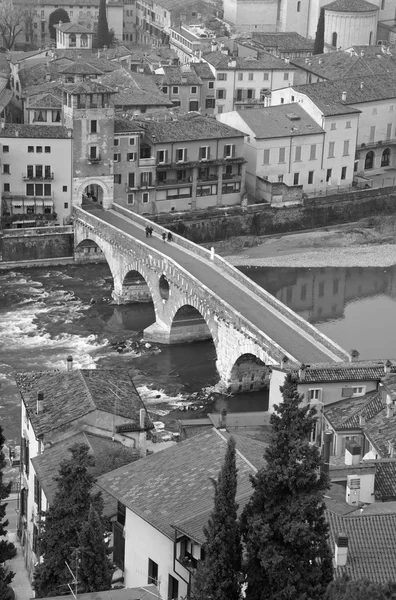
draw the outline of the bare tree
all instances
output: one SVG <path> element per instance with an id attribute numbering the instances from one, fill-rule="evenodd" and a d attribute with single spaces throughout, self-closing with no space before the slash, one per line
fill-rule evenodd
<path id="1" fill-rule="evenodd" d="M 22 6 L 14 5 L 11 0 L 4 0 L 0 6 L 0 33 L 3 39 L 4 46 L 9 50 L 13 48 L 17 36 L 25 29 L 24 12 L 25 9 Z"/>

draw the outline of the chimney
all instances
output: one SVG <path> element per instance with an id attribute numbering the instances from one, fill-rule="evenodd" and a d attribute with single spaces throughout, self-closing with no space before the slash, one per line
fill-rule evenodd
<path id="1" fill-rule="evenodd" d="M 139 414 L 139 425 L 140 429 L 145 429 L 145 425 L 146 413 L 145 409 L 140 409 Z"/>
<path id="2" fill-rule="evenodd" d="M 391 372 L 392 364 L 390 360 L 388 359 L 385 364 L 384 367 L 385 374 L 387 374 Z"/>
<path id="3" fill-rule="evenodd" d="M 363 90 L 364 88 L 364 83 L 362 80 L 360 83 L 360 90 Z"/>
<path id="4" fill-rule="evenodd" d="M 70 354 L 67 358 L 67 371 L 72 371 L 73 367 L 73 358 Z"/>
<path id="5" fill-rule="evenodd" d="M 219 428 L 224 429 L 226 429 L 227 423 L 227 410 L 224 406 L 220 411 L 220 415 Z"/>
<path id="6" fill-rule="evenodd" d="M 364 415 L 360 415 L 359 418 L 359 425 L 360 427 L 364 427 L 366 424 L 366 419 Z"/>
<path id="7" fill-rule="evenodd" d="M 342 102 L 346 102 L 346 99 L 347 95 L 346 91 L 343 91 L 341 96 Z"/>
<path id="8" fill-rule="evenodd" d="M 186 74 L 182 74 L 181 79 L 181 83 L 183 84 L 187 84 L 188 80 L 188 78 Z"/>
<path id="9" fill-rule="evenodd" d="M 235 59 L 232 59 L 228 61 L 228 68 L 232 69 L 236 69 L 237 63 Z"/>
<path id="10" fill-rule="evenodd" d="M 42 392 L 38 392 L 37 395 L 36 414 L 42 413 L 43 409 L 44 393 Z"/>
<path id="11" fill-rule="evenodd" d="M 393 417 L 394 413 L 394 405 L 390 397 L 387 397 L 386 404 L 386 417 L 389 419 Z"/>
<path id="12" fill-rule="evenodd" d="M 348 546 L 348 536 L 342 532 L 337 535 L 335 542 L 335 553 L 334 560 L 336 566 L 345 566 L 347 562 Z"/>
<path id="13" fill-rule="evenodd" d="M 77 56 L 78 59 L 81 60 L 82 56 L 81 52 L 79 52 Z"/>
<path id="14" fill-rule="evenodd" d="M 360 56 L 363 58 L 365 54 L 363 49 L 362 51 L 361 49 Z"/>
<path id="15" fill-rule="evenodd" d="M 356 349 L 352 349 L 350 353 L 350 361 L 352 362 L 356 362 L 359 358 L 360 354 Z"/>
<path id="16" fill-rule="evenodd" d="M 101 56 L 101 51 L 98 47 L 97 58 L 100 58 Z"/>
<path id="17" fill-rule="evenodd" d="M 285 369 L 287 364 L 289 361 L 288 357 L 285 355 L 284 355 L 281 360 L 280 363 L 280 367 L 281 369 Z"/>
<path id="18" fill-rule="evenodd" d="M 302 364 L 298 372 L 298 376 L 300 381 L 301 382 L 305 380 L 306 370 L 306 365 L 304 364 Z"/>
<path id="19" fill-rule="evenodd" d="M 59 28 L 62 24 L 62 21 L 60 20 L 58 24 Z"/>
<path id="20" fill-rule="evenodd" d="M 15 137 L 19 137 L 19 130 L 16 130 L 15 133 Z"/>
<path id="21" fill-rule="evenodd" d="M 361 445 L 357 442 L 347 440 L 345 447 L 345 465 L 354 466 L 358 465 L 361 459 Z"/>
<path id="22" fill-rule="evenodd" d="M 323 436 L 324 440 L 323 451 L 323 459 L 322 472 L 327 474 L 329 473 L 330 453 L 331 448 L 331 444 L 333 440 L 333 433 L 330 431 L 326 431 Z"/>
<path id="23" fill-rule="evenodd" d="M 318 60 L 318 64 L 321 65 L 322 64 L 322 60 L 321 56 Z"/>

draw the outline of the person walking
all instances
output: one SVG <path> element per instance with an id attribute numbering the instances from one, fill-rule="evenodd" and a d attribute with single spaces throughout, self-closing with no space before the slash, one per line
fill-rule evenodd
<path id="1" fill-rule="evenodd" d="M 169 231 L 167 235 L 167 238 L 168 242 L 172 242 L 173 238 L 172 233 Z"/>
<path id="2" fill-rule="evenodd" d="M 162 239 L 165 244 L 166 240 L 166 233 L 164 233 L 166 232 L 162 233 Z"/>
<path id="3" fill-rule="evenodd" d="M 145 230 L 146 238 L 148 238 L 150 234 L 150 227 L 148 226 L 146 226 Z"/>
<path id="4" fill-rule="evenodd" d="M 153 228 L 151 225 L 149 228 L 149 236 L 152 237 L 153 232 Z"/>

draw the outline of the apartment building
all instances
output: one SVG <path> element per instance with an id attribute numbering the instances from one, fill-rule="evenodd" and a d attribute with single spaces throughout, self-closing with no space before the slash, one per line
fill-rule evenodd
<path id="1" fill-rule="evenodd" d="M 286 85 L 293 85 L 293 81 L 295 68 L 288 63 L 268 53 L 257 59 L 251 58 L 234 57 L 220 51 L 202 54 L 202 60 L 208 63 L 215 77 L 215 95 L 216 103 L 215 114 L 219 114 L 237 110 L 267 106 L 269 102 L 271 91 L 282 88 Z"/>
<path id="2" fill-rule="evenodd" d="M 163 94 L 167 96 L 174 107 L 180 107 L 182 112 L 197 111 L 201 111 L 202 107 L 205 107 L 206 98 L 204 96 L 205 88 L 202 80 L 195 70 L 186 66 L 182 68 L 177 66 L 166 66 L 156 70 L 156 82 Z"/>
<path id="3" fill-rule="evenodd" d="M 2 210 L 1 219 L 3 228 L 16 228 L 33 227 L 68 223 L 71 214 L 72 168 L 72 143 L 71 132 L 64 127 L 53 127 L 45 125 L 34 125 L 3 123 L 0 130 L 2 194 Z"/>

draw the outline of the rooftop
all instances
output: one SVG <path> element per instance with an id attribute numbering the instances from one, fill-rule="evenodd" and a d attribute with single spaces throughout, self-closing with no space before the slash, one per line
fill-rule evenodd
<path id="1" fill-rule="evenodd" d="M 142 127 L 134 120 L 116 118 L 114 124 L 114 132 L 115 134 L 119 133 L 128 132 L 134 133 L 143 131 Z"/>
<path id="2" fill-rule="evenodd" d="M 178 142 L 243 137 L 243 133 L 210 117 L 205 117 L 198 114 L 188 114 L 175 121 L 162 122 L 144 121 L 144 126 L 147 136 L 152 143 Z"/>
<path id="3" fill-rule="evenodd" d="M 0 138 L 18 138 L 45 139 L 62 139 L 71 137 L 71 131 L 64 126 L 38 125 L 8 123 L 4 123 L 4 128 L 0 128 Z"/>
<path id="4" fill-rule="evenodd" d="M 202 55 L 203 59 L 212 65 L 218 70 L 244 70 L 248 71 L 259 70 L 273 70 L 292 71 L 296 68 L 294 66 L 286 63 L 281 59 L 269 53 L 262 54 L 259 59 L 251 58 L 228 56 L 219 51 L 214 52 L 209 52 Z M 236 66 L 231 66 L 232 64 L 236 64 Z"/>
<path id="5" fill-rule="evenodd" d="M 187 522 L 195 515 L 204 514 L 213 508 L 213 485 L 210 478 L 217 477 L 223 463 L 228 439 L 217 431 L 212 430 L 179 443 L 172 447 L 147 457 L 100 477 L 97 483 L 99 487 L 107 491 L 136 514 L 156 528 L 173 541 L 174 531 L 173 526 Z M 250 438 L 245 438 L 241 441 L 242 436 L 235 436 L 237 452 L 238 483 L 237 500 L 250 496 L 252 490 L 250 476 L 264 464 L 263 456 L 266 445 Z M 202 537 L 202 531 L 195 531 L 194 538 Z"/>
<path id="6" fill-rule="evenodd" d="M 261 139 L 267 139 L 294 136 L 322 134 L 324 130 L 305 111 L 299 103 L 293 103 L 252 110 L 246 110 L 238 112 L 238 116 L 244 121 L 253 132 L 256 138 Z"/>
<path id="7" fill-rule="evenodd" d="M 38 436 L 78 419 L 93 411 L 98 410 L 121 416 L 139 429 L 139 411 L 145 407 L 138 393 L 128 370 L 124 369 L 95 369 L 89 370 L 77 369 L 70 371 L 54 371 L 27 373 L 17 373 L 15 377 L 20 394 L 25 405 L 35 433 Z M 43 392 L 44 396 L 43 410 L 38 414 L 36 413 L 37 399 L 37 392 Z M 48 126 L 48 129 L 58 130 L 62 128 Z"/>
<path id="8" fill-rule="evenodd" d="M 354 361 L 352 362 L 328 363 L 311 364 L 306 366 L 304 379 L 299 383 L 325 382 L 358 381 L 374 381 L 379 380 L 385 376 L 385 361 Z M 391 369 L 396 373 L 396 363 Z"/>
<path id="9" fill-rule="evenodd" d="M 62 88 L 64 90 L 68 93 L 73 95 L 82 94 L 104 94 L 102 93 L 110 94 L 114 94 L 115 90 L 108 86 L 101 83 L 97 81 L 89 80 L 83 80 L 85 81 L 74 83 L 68 83 L 63 85 Z"/>
<path id="10" fill-rule="evenodd" d="M 313 40 L 308 40 L 296 32 L 277 32 L 267 33 L 254 31 L 251 33 L 253 41 L 259 43 L 262 47 L 275 48 L 281 51 L 291 51 L 293 50 L 298 51 L 309 50 L 307 51 L 313 50 L 314 42 Z"/>
<path id="11" fill-rule="evenodd" d="M 76 61 L 76 62 L 65 65 L 59 72 L 62 74 L 66 74 L 85 75 L 95 76 L 104 75 L 103 71 L 98 68 L 89 62 L 80 60 Z"/>
<path id="12" fill-rule="evenodd" d="M 360 423 L 360 417 L 365 417 L 366 421 L 370 420 L 378 413 L 383 410 L 384 406 L 379 394 L 377 391 L 373 391 L 361 396 L 352 397 L 329 404 L 324 406 L 324 413 L 326 418 L 335 430 L 363 429 Z"/>
<path id="13" fill-rule="evenodd" d="M 63 23 L 55 25 L 54 24 L 54 28 L 64 33 L 76 33 L 83 34 L 83 33 L 92 35 L 93 34 L 92 30 L 91 30 L 84 26 L 74 22 L 69 22 L 67 23 Z"/>
<path id="14" fill-rule="evenodd" d="M 164 66 L 162 68 L 165 74 L 157 74 L 156 79 L 157 83 L 160 85 L 166 84 L 171 85 L 202 85 L 202 81 L 201 79 L 194 69 L 192 70 L 183 69 L 178 66 Z"/>
<path id="15" fill-rule="evenodd" d="M 378 6 L 364 0 L 337 0 L 322 7 L 326 10 L 341 12 L 357 12 L 355 13 L 364 12 L 370 12 L 379 10 Z"/>
<path id="16" fill-rule="evenodd" d="M 113 104 L 117 107 L 161 106 L 165 108 L 172 106 L 172 103 L 157 87 L 153 76 L 143 75 L 127 71 L 123 68 L 110 74 L 104 76 L 99 79 L 104 83 L 112 88 L 115 95 L 112 100 Z"/>
<path id="17" fill-rule="evenodd" d="M 44 109 L 53 108 L 62 109 L 62 100 L 60 97 L 50 93 L 47 94 L 43 94 L 35 96 L 30 100 L 27 106 L 28 109 Z"/>
<path id="18" fill-rule="evenodd" d="M 388 459 L 390 460 L 378 461 L 376 462 L 375 485 L 375 497 L 384 501 L 391 499 L 392 500 L 396 499 L 396 459 Z"/>
<path id="19" fill-rule="evenodd" d="M 363 429 L 365 435 L 377 451 L 381 458 L 387 458 L 389 455 L 389 442 L 396 443 L 396 417 L 394 414 L 388 418 L 387 414 L 387 410 L 385 407 L 366 423 Z"/>
<path id="20" fill-rule="evenodd" d="M 189 68 L 193 69 L 202 80 L 215 80 L 214 74 L 213 73 L 209 66 L 206 62 L 202 62 L 198 63 L 191 63 Z"/>

